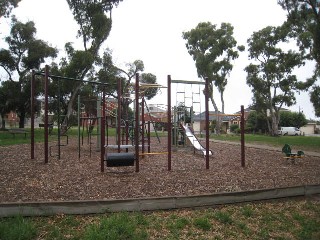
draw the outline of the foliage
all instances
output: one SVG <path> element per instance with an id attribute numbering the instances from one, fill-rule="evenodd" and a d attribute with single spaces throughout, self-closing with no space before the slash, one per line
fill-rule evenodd
<path id="1" fill-rule="evenodd" d="M 141 83 L 150 84 L 155 84 L 157 83 L 155 74 L 150 73 L 142 73 L 141 76 L 140 81 Z M 152 99 L 155 95 L 156 96 L 159 91 L 159 89 L 158 87 L 150 86 L 152 87 L 148 87 L 144 92 L 144 97 L 148 100 Z"/>
<path id="2" fill-rule="evenodd" d="M 246 121 L 246 129 L 256 132 L 268 132 L 268 128 L 267 119 L 266 115 L 260 112 L 256 111 L 250 111 L 250 112 Z"/>
<path id="3" fill-rule="evenodd" d="M 9 16 L 13 8 L 15 8 L 19 5 L 17 4 L 22 0 L 4 0 L 0 1 L 0 19 L 2 16 L 7 17 Z"/>
<path id="4" fill-rule="evenodd" d="M 317 64 L 314 72 L 314 76 L 306 81 L 305 85 L 308 87 L 312 85 L 314 86 L 310 92 L 310 99 L 313 104 L 315 111 L 316 116 L 320 117 L 320 98 L 315 96 L 319 95 L 319 87 L 320 67 L 320 21 L 319 0 L 278 0 L 278 4 L 285 10 L 288 12 L 286 25 L 287 24 L 291 30 L 290 34 L 297 40 L 297 44 L 300 50 L 304 54 L 306 54 L 308 58 L 315 60 Z"/>
<path id="5" fill-rule="evenodd" d="M 67 43 L 65 46 L 67 57 L 62 60 L 59 67 L 56 67 L 56 71 L 62 76 L 74 78 L 82 80 L 86 77 L 90 78 L 90 80 L 98 80 L 93 78 L 94 66 L 102 63 L 102 60 L 99 56 L 99 51 L 103 42 L 107 39 L 111 30 L 112 23 L 111 16 L 107 15 L 116 4 L 117 6 L 120 0 L 79 0 L 67 0 L 68 4 L 79 27 L 77 36 L 82 38 L 83 46 L 83 50 L 75 50 L 71 43 Z M 75 102 L 78 94 L 81 90 L 84 84 L 80 81 L 74 81 L 67 84 L 65 91 L 66 95 L 70 94 L 66 100 L 65 98 L 67 104 L 65 118 L 62 125 L 67 125 L 68 120 L 71 116 L 74 110 Z"/>
<path id="6" fill-rule="evenodd" d="M 147 234 L 145 230 L 140 230 L 138 222 L 134 219 L 127 213 L 121 213 L 117 214 L 113 214 L 112 216 L 101 219 L 100 224 L 92 224 L 88 226 L 85 232 L 84 239 L 88 240 L 103 239 L 117 240 L 120 239 L 147 239 Z"/>
<path id="7" fill-rule="evenodd" d="M 310 94 L 310 99 L 313 104 L 315 111 L 315 115 L 319 117 L 320 117 L 320 88 L 319 86 L 315 86 L 314 85 L 313 90 Z"/>
<path id="8" fill-rule="evenodd" d="M 13 240 L 17 239 L 24 240 L 31 240 L 36 238 L 37 234 L 37 230 L 35 227 L 34 223 L 28 219 L 20 216 L 16 216 L 18 217 L 9 218 L 5 220 L 0 220 L 0 239 Z"/>
<path id="9" fill-rule="evenodd" d="M 230 131 L 233 133 L 238 133 L 240 130 L 238 125 L 236 124 L 232 124 L 230 127 Z"/>
<path id="10" fill-rule="evenodd" d="M 222 113 L 224 113 L 224 100 L 223 96 L 225 88 L 227 84 L 227 78 L 232 70 L 233 66 L 230 61 L 237 59 L 239 55 L 237 49 L 237 43 L 233 36 L 233 26 L 229 23 L 222 23 L 219 29 L 216 25 L 213 25 L 209 22 L 200 22 L 196 28 L 192 29 L 188 32 L 183 32 L 183 38 L 187 41 L 186 46 L 189 53 L 193 58 L 198 72 L 198 76 L 204 79 L 208 78 L 210 82 L 209 92 L 211 101 L 215 108 L 216 112 L 218 112 L 218 108 L 213 97 L 213 91 L 214 85 L 219 91 L 222 104 Z M 241 45 L 238 49 L 242 51 L 245 48 Z"/>
<path id="11" fill-rule="evenodd" d="M 295 91 L 301 90 L 301 84 L 293 73 L 294 69 L 304 64 L 304 59 L 302 55 L 292 50 L 285 51 L 279 45 L 288 42 L 288 30 L 287 26 L 283 25 L 284 26 L 274 27 L 269 26 L 255 33 L 248 39 L 249 51 L 249 58 L 255 61 L 249 64 L 245 69 L 247 73 L 247 84 L 251 87 L 257 102 L 264 108 L 263 112 L 270 115 L 269 125 L 271 135 L 277 136 L 277 134 L 279 119 L 279 111 L 283 105 L 290 106 L 294 104 L 296 99 L 294 95 Z"/>
<path id="12" fill-rule="evenodd" d="M 30 108 L 30 75 L 28 75 L 32 69 L 40 68 L 40 64 L 44 62 L 47 58 L 56 56 L 57 50 L 45 42 L 36 38 L 36 29 L 34 23 L 31 21 L 24 23 L 20 22 L 14 17 L 12 17 L 11 28 L 10 35 L 4 38 L 8 45 L 8 49 L 0 49 L 0 67 L 7 73 L 9 81 L 15 81 L 15 85 L 14 94 L 11 94 L 12 98 L 5 100 L 10 103 L 10 110 L 16 111 L 20 119 L 19 125 L 20 129 L 24 127 L 24 122 L 26 114 Z M 15 74 L 18 74 L 18 80 L 14 79 Z"/>
<path id="13" fill-rule="evenodd" d="M 295 112 L 281 111 L 280 114 L 280 120 L 279 125 L 282 127 L 295 127 L 299 128 L 306 125 L 308 122 L 304 114 L 300 112 L 300 113 Z"/>

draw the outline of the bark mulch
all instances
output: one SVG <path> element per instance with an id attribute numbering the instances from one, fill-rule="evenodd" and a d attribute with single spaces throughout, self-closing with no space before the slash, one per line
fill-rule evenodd
<path id="1" fill-rule="evenodd" d="M 167 171 L 167 155 L 150 155 L 140 160 L 140 172 L 135 173 L 135 167 L 105 168 L 105 172 L 100 173 L 100 153 L 95 151 L 95 143 L 91 144 L 92 150 L 90 158 L 89 144 L 85 143 L 81 148 L 81 156 L 79 160 L 76 143 L 77 139 L 70 139 L 70 143 L 66 146 L 61 148 L 61 160 L 54 157 L 49 157 L 49 163 L 44 164 L 43 144 L 37 144 L 35 150 L 36 159 L 30 160 L 30 145 L 0 146 L 0 202 L 56 201 L 73 200 L 86 200 L 119 199 L 149 197 L 195 195 L 222 192 L 240 191 L 305 185 L 320 184 L 320 158 L 309 156 L 299 159 L 293 164 L 284 158 L 280 152 L 251 148 L 246 147 L 246 168 L 241 168 L 240 146 L 210 142 L 210 149 L 215 153 L 210 159 L 210 169 L 205 169 L 205 158 L 199 153 L 194 154 L 190 147 L 179 148 L 172 153 L 172 171 Z M 154 152 L 166 152 L 166 140 L 162 139 L 160 144 L 154 138 L 151 149 Z M 53 155 L 57 152 L 56 146 L 52 148 Z M 50 143 L 53 147 L 56 143 Z"/>

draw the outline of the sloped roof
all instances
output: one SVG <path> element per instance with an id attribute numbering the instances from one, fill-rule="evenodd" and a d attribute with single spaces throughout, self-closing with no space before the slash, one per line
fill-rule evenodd
<path id="1" fill-rule="evenodd" d="M 202 112 L 202 113 L 195 115 L 193 119 L 195 120 L 193 121 L 198 121 L 205 120 L 205 112 Z M 215 116 L 216 112 L 214 111 L 209 111 L 209 121 L 212 121 L 217 119 L 217 116 Z M 220 116 L 223 122 L 228 122 L 236 117 L 234 116 Z M 219 114 L 222 114 L 220 111 Z"/>

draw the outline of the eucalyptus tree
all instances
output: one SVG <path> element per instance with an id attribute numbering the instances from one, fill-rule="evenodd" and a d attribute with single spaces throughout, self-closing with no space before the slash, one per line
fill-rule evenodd
<path id="1" fill-rule="evenodd" d="M 312 90 L 310 92 L 310 99 L 313 104 L 315 111 L 316 116 L 320 117 L 320 94 L 319 96 L 320 88 L 319 84 L 320 70 L 320 0 L 278 0 L 278 4 L 282 6 L 283 9 L 287 11 L 287 20 L 286 24 L 288 24 L 291 30 L 290 34 L 297 39 L 297 43 L 300 49 L 300 51 L 316 61 L 316 66 L 313 77 L 307 80 L 305 84 L 307 87 L 312 86 Z"/>
<path id="2" fill-rule="evenodd" d="M 295 92 L 302 89 L 302 83 L 298 81 L 296 75 L 292 74 L 294 69 L 304 64 L 304 59 L 301 53 L 290 50 L 284 50 L 284 44 L 289 41 L 288 33 L 289 29 L 284 25 L 279 27 L 275 27 L 269 26 L 257 32 L 254 32 L 248 40 L 249 52 L 249 58 L 253 61 L 244 69 L 247 73 L 247 83 L 251 88 L 257 103 L 262 107 L 265 108 L 262 112 L 268 115 L 268 125 L 270 134 L 276 136 L 279 122 L 279 111 L 283 105 L 290 106 L 295 103 Z"/>
<path id="3" fill-rule="evenodd" d="M 0 17 L 8 17 L 10 14 L 13 8 L 17 7 L 19 2 L 22 0 L 1 0 L 0 3 Z"/>
<path id="4" fill-rule="evenodd" d="M 244 46 L 238 46 L 238 50 L 237 49 L 237 42 L 233 36 L 233 26 L 229 23 L 222 23 L 219 29 L 216 24 L 215 26 L 209 22 L 202 22 L 197 25 L 197 27 L 187 32 L 183 32 L 183 38 L 187 41 L 186 46 L 189 53 L 194 59 L 197 70 L 198 76 L 204 79 L 208 78 L 210 83 L 209 90 L 211 101 L 217 113 L 219 110 L 213 95 L 213 90 L 215 86 L 220 93 L 220 98 L 222 105 L 222 113 L 224 113 L 224 93 L 226 85 L 227 85 L 228 77 L 233 68 L 231 61 L 237 59 L 239 55 L 238 52 L 244 50 Z"/>
<path id="5" fill-rule="evenodd" d="M 14 17 L 12 17 L 11 28 L 10 35 L 5 38 L 5 40 L 8 45 L 8 49 L 2 48 L 0 50 L 0 67 L 7 73 L 9 81 L 15 81 L 15 90 L 18 97 L 18 101 L 15 100 L 14 108 L 10 109 L 16 111 L 20 120 L 19 125 L 20 129 L 24 127 L 25 116 L 30 105 L 30 79 L 28 75 L 32 69 L 39 69 L 42 62 L 43 64 L 47 58 L 56 56 L 57 50 L 42 40 L 36 38 L 36 28 L 34 22 L 30 21 L 23 23 L 19 21 Z"/>
<path id="6" fill-rule="evenodd" d="M 118 5 L 121 0 L 67 0 L 69 6 L 78 25 L 78 37 L 82 39 L 83 49 L 79 50 L 74 49 L 71 43 L 66 43 L 67 58 L 65 58 L 62 64 L 62 69 L 60 70 L 64 76 L 75 78 L 82 80 L 91 75 L 94 68 L 94 65 L 99 63 L 101 59 L 99 56 L 99 51 L 104 41 L 108 38 L 112 25 L 111 12 L 113 7 Z M 68 105 L 66 115 L 64 122 L 66 124 L 73 111 L 73 107 L 76 97 L 83 85 L 81 81 L 72 83 L 72 88 L 70 96 L 68 100 Z"/>

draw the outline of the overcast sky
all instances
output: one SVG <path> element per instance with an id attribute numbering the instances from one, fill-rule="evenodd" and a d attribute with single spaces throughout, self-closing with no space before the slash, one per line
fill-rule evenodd
<path id="1" fill-rule="evenodd" d="M 155 74 L 159 83 L 166 86 L 167 75 L 171 75 L 172 79 L 198 80 L 195 65 L 185 46 L 185 41 L 182 37 L 182 33 L 196 27 L 199 22 L 210 22 L 219 26 L 223 22 L 231 23 L 234 27 L 234 36 L 239 44 L 245 45 L 252 33 L 270 25 L 275 26 L 281 25 L 286 18 L 286 13 L 277 4 L 277 0 L 236 0 L 230 1 L 208 0 L 124 0 L 112 12 L 113 24 L 110 36 L 104 44 L 104 48 L 110 48 L 113 52 L 113 57 L 116 64 L 123 68 L 125 63 L 140 59 L 144 61 L 145 71 Z M 37 37 L 46 41 L 62 51 L 66 42 L 75 42 L 78 48 L 82 47 L 76 38 L 77 26 L 67 4 L 66 0 L 22 0 L 18 8 L 12 11 L 20 21 L 32 20 L 36 23 Z M 229 78 L 225 93 L 225 113 L 233 113 L 240 110 L 240 105 L 248 106 L 251 102 L 251 90 L 246 84 L 246 73 L 243 69 L 248 65 L 248 54 L 245 50 L 234 63 L 234 69 Z M 297 104 L 289 109 L 295 111 L 303 111 L 307 118 L 316 119 L 307 93 L 296 94 Z M 297 71 L 301 81 L 312 74 L 312 68 L 308 66 Z M 8 30 L 9 19 L 0 19 L 1 38 Z M 153 102 L 166 103 L 165 94 L 157 97 Z M 217 92 L 215 95 L 219 106 L 219 96 Z"/>

